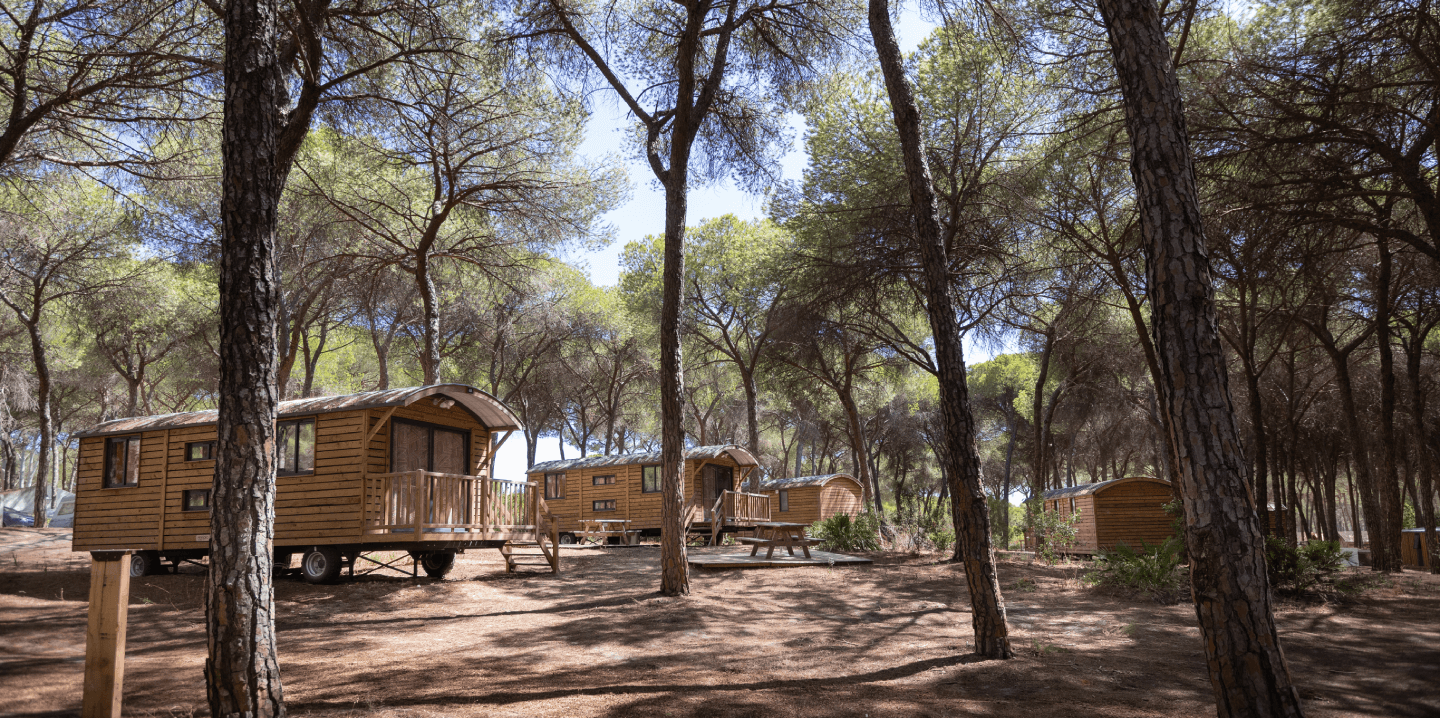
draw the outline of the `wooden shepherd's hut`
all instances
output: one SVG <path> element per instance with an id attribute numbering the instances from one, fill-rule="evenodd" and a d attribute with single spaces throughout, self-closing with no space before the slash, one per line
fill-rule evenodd
<path id="1" fill-rule="evenodd" d="M 1047 491 L 1041 496 L 1042 509 L 1066 517 L 1078 512 L 1076 545 L 1063 550 L 1068 553 L 1091 554 L 1098 549 L 1109 549 L 1122 542 L 1137 549 L 1144 543 L 1157 546 L 1173 534 L 1172 519 L 1162 507 L 1173 498 L 1169 482 L 1151 477 L 1137 476 Z M 1027 536 L 1027 544 L 1034 547 L 1034 537 Z"/>
<path id="2" fill-rule="evenodd" d="M 288 566 L 293 554 L 301 554 L 301 575 L 313 582 L 331 581 L 365 552 L 408 550 L 433 577 L 445 574 L 456 552 L 469 548 L 502 548 L 515 541 L 531 547 L 547 538 L 545 506 L 538 485 L 490 477 L 495 434 L 520 429 L 520 421 L 501 401 L 474 387 L 448 384 L 285 401 L 278 406 L 275 547 L 277 565 Z M 162 558 L 177 563 L 207 555 L 210 539 L 210 493 L 214 475 L 217 411 L 207 410 L 107 421 L 81 434 L 72 550 L 136 549 L 132 575 L 157 572 Z M 553 570 L 559 570 L 554 545 L 546 555 Z"/>
<path id="3" fill-rule="evenodd" d="M 864 491 L 861 485 L 853 476 L 842 473 L 835 474 L 777 479 L 766 482 L 761 490 L 769 496 L 774 518 L 778 521 L 805 523 L 810 523 L 844 513 L 855 516 L 862 512 Z"/>
<path id="4" fill-rule="evenodd" d="M 530 482 L 544 486 L 544 498 L 559 527 L 561 542 L 570 543 L 586 531 L 587 521 L 627 522 L 622 530 L 635 536 L 659 536 L 661 525 L 661 452 L 651 452 L 553 461 L 536 464 L 528 470 Z M 685 504 L 692 530 L 706 533 L 752 527 L 755 521 L 770 520 L 770 508 L 766 495 L 739 492 L 748 474 L 759 466 L 755 457 L 741 446 L 727 444 L 691 448 L 685 452 L 684 470 Z"/>

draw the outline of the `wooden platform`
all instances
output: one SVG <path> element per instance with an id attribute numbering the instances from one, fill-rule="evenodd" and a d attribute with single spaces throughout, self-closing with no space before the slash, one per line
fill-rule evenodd
<path id="1" fill-rule="evenodd" d="M 689 564 L 698 568 L 721 569 L 750 568 L 779 568 L 808 566 L 859 565 L 874 563 L 871 559 L 843 554 L 812 550 L 809 560 L 799 553 L 793 557 L 779 550 L 773 558 L 767 559 L 762 555 L 751 556 L 749 552 L 720 554 L 698 555 L 692 554 L 689 559 Z"/>

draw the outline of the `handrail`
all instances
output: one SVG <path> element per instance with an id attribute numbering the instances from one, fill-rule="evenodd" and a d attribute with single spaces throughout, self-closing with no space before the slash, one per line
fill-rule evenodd
<path id="1" fill-rule="evenodd" d="M 417 538 L 424 532 L 445 532 L 460 533 L 529 530 L 539 529 L 538 482 L 497 479 L 487 477 L 417 470 L 365 475 L 362 514 L 363 533 L 413 533 Z"/>

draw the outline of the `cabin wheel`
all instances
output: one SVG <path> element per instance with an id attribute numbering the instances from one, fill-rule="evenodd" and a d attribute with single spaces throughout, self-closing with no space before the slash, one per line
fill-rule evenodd
<path id="1" fill-rule="evenodd" d="M 342 559 L 340 551 L 336 548 L 328 546 L 318 546 L 307 550 L 302 557 L 301 566 L 302 577 L 307 583 L 316 584 L 331 583 L 339 577 L 342 567 Z"/>
<path id="2" fill-rule="evenodd" d="M 559 535 L 559 543 L 563 545 L 574 545 L 576 542 L 576 538 L 573 534 L 567 533 L 563 533 Z"/>
<path id="3" fill-rule="evenodd" d="M 141 551 L 131 555 L 130 576 L 134 578 L 160 573 L 160 558 L 157 551 Z"/>
<path id="4" fill-rule="evenodd" d="M 447 574 L 454 565 L 455 557 L 455 552 L 451 550 L 425 552 L 419 555 L 420 565 L 428 576 L 434 578 L 441 578 Z"/>

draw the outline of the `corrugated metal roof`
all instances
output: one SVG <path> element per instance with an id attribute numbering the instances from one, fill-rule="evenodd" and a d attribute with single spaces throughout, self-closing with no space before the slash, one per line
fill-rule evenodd
<path id="1" fill-rule="evenodd" d="M 1155 482 L 1169 487 L 1170 482 L 1152 477 L 1136 476 L 1106 481 L 1050 490 L 1041 495 L 1042 500 L 1052 500 L 1062 498 L 1068 498 L 1094 494 L 1119 484 L 1140 481 Z"/>
<path id="2" fill-rule="evenodd" d="M 784 489 L 809 486 L 823 486 L 827 483 L 837 478 L 846 478 L 858 482 L 853 476 L 845 473 L 836 473 L 832 474 L 767 480 L 761 487 L 762 490 Z"/>
<path id="3" fill-rule="evenodd" d="M 657 464 L 661 462 L 661 452 L 651 452 L 599 457 L 592 457 L 552 461 L 536 464 L 526 471 L 530 474 L 565 471 L 577 469 L 638 464 Z M 697 447 L 685 451 L 685 460 L 704 459 L 714 459 L 727 454 L 741 466 L 757 466 L 758 462 L 752 454 L 738 445 L 729 444 Z"/>
<path id="4" fill-rule="evenodd" d="M 427 397 L 441 395 L 454 400 L 472 412 L 483 425 L 492 430 L 519 430 L 522 424 L 512 411 L 492 395 L 470 386 L 457 384 L 442 384 L 429 386 L 370 391 L 346 395 L 306 398 L 284 401 L 279 404 L 278 414 L 280 418 L 313 414 L 374 408 L 407 406 Z M 95 436 L 214 424 L 218 421 L 218 410 L 206 410 L 140 417 L 123 418 L 105 422 L 78 435 Z"/>

